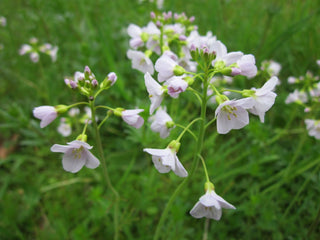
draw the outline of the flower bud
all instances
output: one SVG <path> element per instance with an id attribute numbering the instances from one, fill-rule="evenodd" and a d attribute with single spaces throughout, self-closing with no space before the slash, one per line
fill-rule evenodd
<path id="1" fill-rule="evenodd" d="M 179 76 L 183 75 L 186 71 L 182 66 L 176 65 L 173 70 L 173 72 L 175 76 Z"/>
<path id="2" fill-rule="evenodd" d="M 85 79 L 89 79 L 91 74 L 91 71 L 89 67 L 87 66 L 86 65 L 84 71 Z"/>
<path id="3" fill-rule="evenodd" d="M 68 110 L 68 106 L 64 105 L 57 105 L 56 107 L 55 105 L 55 109 L 58 114 L 60 114 L 66 112 Z"/>

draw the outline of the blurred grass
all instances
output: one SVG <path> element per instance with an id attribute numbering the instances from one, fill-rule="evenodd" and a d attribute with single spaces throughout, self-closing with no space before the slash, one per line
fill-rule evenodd
<path id="1" fill-rule="evenodd" d="M 115 85 L 101 101 L 113 106 L 142 107 L 147 109 L 149 103 L 145 90 L 142 74 L 132 69 L 126 54 L 128 46 L 127 26 L 130 22 L 142 26 L 149 22 L 149 11 L 155 10 L 152 4 L 126 0 L 110 1 L 58 0 L 54 1 L 34 0 L 1 0 L 1 15 L 7 17 L 7 27 L 0 27 L 0 42 L 5 47 L 0 52 L 1 136 L 1 149 L 11 150 L 0 162 L 0 239 L 110 239 L 112 235 L 112 197 L 108 190 L 100 187 L 100 171 L 84 169 L 75 175 L 62 171 L 60 156 L 48 151 L 53 143 L 63 143 L 67 141 L 56 133 L 57 122 L 44 129 L 39 128 L 39 122 L 32 117 L 32 107 L 43 105 L 68 104 L 80 99 L 65 88 L 63 78 L 83 69 L 88 64 L 99 79 L 103 79 L 108 72 L 115 71 L 119 78 Z M 233 131 L 226 136 L 208 135 L 204 155 L 217 192 L 237 207 L 237 211 L 225 211 L 220 222 L 211 222 L 209 229 L 209 239 L 318 239 L 320 234 L 317 216 L 319 209 L 320 174 L 319 143 L 314 139 L 307 136 L 300 109 L 284 103 L 289 87 L 285 82 L 289 75 L 300 76 L 308 70 L 317 71 L 316 60 L 320 58 L 319 1 L 310 0 L 302 1 L 255 1 L 215 0 L 183 1 L 165 0 L 165 10 L 184 12 L 189 16 L 194 15 L 200 32 L 204 34 L 210 30 L 232 51 L 238 50 L 255 55 L 258 66 L 263 59 L 272 59 L 281 63 L 283 67 L 280 76 L 282 83 L 277 89 L 278 97 L 274 106 L 266 115 L 266 123 L 262 124 L 252 116 L 248 127 L 239 131 Z M 121 239 L 151 239 L 162 210 L 170 195 L 181 180 L 172 174 L 160 175 L 152 165 L 150 157 L 142 153 L 142 147 L 164 147 L 167 142 L 159 140 L 147 127 L 141 130 L 131 129 L 124 124 L 113 121 L 103 129 L 103 141 L 112 179 L 121 195 L 121 215 L 120 219 Z M 201 239 L 205 221 L 194 219 L 187 213 L 203 193 L 203 174 L 200 167 L 197 174 L 188 188 L 178 197 L 166 224 L 163 239 Z M 37 37 L 40 42 L 48 42 L 59 46 L 58 59 L 54 64 L 47 56 L 40 55 L 40 64 L 31 63 L 27 56 L 19 56 L 18 51 L 21 45 L 28 42 L 31 37 Z M 193 141 L 187 136 L 182 143 L 179 158 L 188 170 L 191 164 Z M 175 118 L 183 121 L 193 109 L 193 105 L 185 105 L 185 100 L 174 102 L 183 112 Z M 209 109 L 209 114 L 213 115 L 214 109 Z M 255 83 L 243 83 L 250 86 Z"/>

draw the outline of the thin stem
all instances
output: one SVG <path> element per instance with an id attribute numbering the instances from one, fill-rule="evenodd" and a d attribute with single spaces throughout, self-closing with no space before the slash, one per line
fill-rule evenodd
<path id="1" fill-rule="evenodd" d="M 208 122 L 205 126 L 205 128 L 209 127 L 212 123 L 216 121 L 216 117 L 214 118 Z"/>
<path id="2" fill-rule="evenodd" d="M 197 136 L 189 129 L 187 129 L 187 132 L 190 133 L 195 140 L 196 142 L 197 140 Z M 183 127 L 185 126 L 179 124 L 175 124 L 176 126 L 182 128 L 182 129 L 186 129 L 186 127 Z"/>
<path id="3" fill-rule="evenodd" d="M 106 116 L 101 122 L 98 126 L 99 131 L 101 127 L 110 116 L 108 113 Z"/>
<path id="4" fill-rule="evenodd" d="M 119 203 L 118 205 L 119 199 L 119 195 L 115 188 L 114 188 L 112 184 L 109 176 L 105 158 L 104 155 L 102 145 L 100 134 L 97 123 L 95 117 L 95 111 L 94 100 L 92 100 L 90 105 L 92 114 L 92 120 L 95 131 L 96 136 L 96 140 L 98 147 L 99 152 L 102 165 L 103 174 L 106 181 L 107 186 L 113 193 L 115 197 L 114 218 L 114 240 L 117 240 L 119 237 L 119 225 L 118 221 L 119 217 Z"/>
<path id="5" fill-rule="evenodd" d="M 114 109 L 110 107 L 102 105 L 99 105 L 95 107 L 96 109 L 101 108 L 102 108 L 114 111 Z"/>
<path id="6" fill-rule="evenodd" d="M 206 178 L 206 182 L 210 182 L 210 181 L 207 169 L 205 162 L 205 161 L 201 155 L 199 154 L 198 156 L 201 160 L 204 170 Z"/>
<path id="7" fill-rule="evenodd" d="M 203 119 L 199 118 L 197 118 L 195 119 L 188 124 L 187 127 L 184 128 L 184 129 L 180 134 L 176 140 L 179 142 L 180 140 L 187 130 L 189 130 L 190 127 L 196 122 Z"/>
<path id="8" fill-rule="evenodd" d="M 200 93 L 194 89 L 190 87 L 188 87 L 187 90 L 192 91 L 190 92 L 194 93 L 195 97 L 196 96 L 200 103 L 201 103 L 202 100 L 201 95 L 202 94 L 198 94 Z"/>
<path id="9" fill-rule="evenodd" d="M 68 109 L 79 105 L 89 105 L 89 103 L 87 102 L 77 102 L 79 103 L 72 104 L 68 106 Z"/>
<path id="10" fill-rule="evenodd" d="M 202 240 L 208 240 L 208 234 L 210 219 L 209 218 L 205 218 L 205 221 L 204 232 Z"/>

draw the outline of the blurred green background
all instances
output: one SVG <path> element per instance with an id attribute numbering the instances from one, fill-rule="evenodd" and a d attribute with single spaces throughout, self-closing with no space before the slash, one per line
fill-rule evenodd
<path id="1" fill-rule="evenodd" d="M 43 105 L 69 104 L 82 99 L 66 88 L 63 80 L 65 76 L 72 76 L 75 71 L 82 71 L 85 65 L 89 65 L 99 81 L 109 72 L 117 72 L 118 82 L 100 101 L 111 106 L 137 107 L 148 109 L 149 102 L 141 73 L 131 69 L 131 62 L 125 57 L 128 46 L 127 26 L 131 23 L 143 26 L 149 21 L 150 11 L 158 11 L 155 4 L 147 1 L 140 3 L 136 0 L 98 0 L 94 1 L 74 0 L 0 0 L 0 16 L 7 18 L 7 25 L 0 28 L 0 43 L 4 46 L 0 53 L 0 92 L 1 96 L 0 123 L 0 239 L 111 239 L 113 235 L 112 194 L 101 185 L 101 167 L 95 170 L 85 169 L 76 174 L 67 173 L 61 167 L 61 156 L 50 152 L 51 145 L 71 141 L 80 133 L 75 131 L 72 136 L 65 139 L 57 133 L 58 120 L 41 130 L 38 121 L 32 117 L 32 108 Z M 303 110 L 294 105 L 287 105 L 283 102 L 291 90 L 286 81 L 289 76 L 301 76 L 308 70 L 320 73 L 315 61 L 320 58 L 320 4 L 318 0 L 265 1 L 249 0 L 245 1 L 227 0 L 164 0 L 163 10 L 181 13 L 196 17 L 195 23 L 202 35 L 211 30 L 230 50 L 255 54 L 258 68 L 263 60 L 272 59 L 283 65 L 279 78 L 282 84 L 276 88 L 278 96 L 272 109 L 266 113 L 266 122 L 262 125 L 257 118 L 251 117 L 247 127 L 224 136 L 218 135 L 213 131 L 207 136 L 204 154 L 207 160 L 209 173 L 216 187 L 216 192 L 238 208 L 234 211 L 225 211 L 220 222 L 211 221 L 207 239 L 320 239 L 320 171 L 319 141 L 308 136 L 304 126 Z M 121 239 L 152 239 L 159 217 L 168 199 L 181 180 L 173 174 L 159 174 L 154 168 L 150 157 L 142 152 L 143 147 L 166 147 L 167 141 L 150 132 L 148 122 L 141 130 L 136 130 L 115 119 L 102 128 L 103 142 L 112 180 L 120 194 L 120 225 Z M 205 220 L 192 218 L 188 212 L 203 193 L 204 174 L 200 168 L 187 187 L 177 199 L 166 221 L 162 239 L 202 239 Z M 57 62 L 52 63 L 48 56 L 40 55 L 40 63 L 32 63 L 28 56 L 18 56 L 19 47 L 34 36 L 42 43 L 48 42 L 59 47 Z M 187 168 L 192 164 L 192 138 L 186 138 L 182 142 L 179 158 Z M 178 119 L 188 114 L 192 110 L 184 107 Z M 94 140 L 89 137 L 88 142 L 92 145 Z M 145 110 L 144 119 L 148 117 Z M 247 87 L 254 85 L 249 82 Z"/>

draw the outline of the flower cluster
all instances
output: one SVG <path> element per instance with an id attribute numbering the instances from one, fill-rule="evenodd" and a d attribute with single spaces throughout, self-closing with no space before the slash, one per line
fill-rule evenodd
<path id="1" fill-rule="evenodd" d="M 45 43 L 41 45 L 39 45 L 38 40 L 37 38 L 31 38 L 29 42 L 31 44 L 24 44 L 20 47 L 19 52 L 20 55 L 30 54 L 30 57 L 31 61 L 35 63 L 39 61 L 40 56 L 40 52 L 50 56 L 52 62 L 55 62 L 57 58 L 58 47 L 56 46 L 54 46 L 48 43 Z"/>
<path id="2" fill-rule="evenodd" d="M 305 120 L 306 127 L 309 135 L 315 137 L 316 139 L 320 139 L 320 124 L 319 113 L 318 108 L 319 110 L 320 96 L 320 85 L 319 76 L 314 76 L 309 70 L 304 76 L 296 77 L 290 76 L 287 82 L 295 87 L 294 91 L 290 93 L 287 97 L 285 101 L 286 104 L 295 103 L 303 107 L 306 115 Z M 317 61 L 318 66 L 320 66 L 320 60 Z"/>
<path id="3" fill-rule="evenodd" d="M 120 107 L 116 108 L 112 108 L 108 106 L 95 106 L 95 100 L 101 92 L 110 88 L 117 81 L 117 75 L 113 72 L 109 73 L 105 79 L 99 84 L 99 83 L 94 74 L 88 66 L 86 66 L 83 72 L 76 72 L 73 78 L 65 78 L 65 82 L 68 87 L 81 94 L 87 97 L 87 102 L 80 102 L 70 105 L 42 106 L 34 108 L 33 112 L 33 116 L 41 120 L 40 127 L 44 128 L 64 113 L 68 113 L 68 116 L 60 118 L 60 124 L 57 129 L 60 134 L 66 137 L 70 135 L 72 131 L 72 125 L 79 122 L 85 125 L 82 132 L 74 141 L 69 142 L 67 146 L 55 144 L 51 147 L 51 151 L 64 153 L 62 162 L 64 170 L 74 173 L 79 171 L 84 166 L 90 168 L 94 168 L 98 167 L 100 163 L 98 159 L 88 151 L 93 148 L 87 142 L 87 137 L 86 132 L 88 124 L 93 123 L 96 129 L 100 128 L 111 115 L 114 115 L 121 118 L 130 125 L 136 128 L 140 128 L 144 124 L 144 119 L 138 114 L 145 110 L 141 109 L 126 110 L 126 109 Z M 95 113 L 97 109 L 103 109 L 107 110 L 105 118 L 97 125 L 98 118 L 97 118 Z M 79 116 L 80 110 L 76 107 L 80 105 L 85 105 L 85 114 L 80 118 Z"/>
<path id="4" fill-rule="evenodd" d="M 186 132 L 191 133 L 198 143 L 202 141 L 207 127 L 217 120 L 217 133 L 226 134 L 233 129 L 241 129 L 249 123 L 249 113 L 259 116 L 261 122 L 264 122 L 265 114 L 275 102 L 276 95 L 273 91 L 278 82 L 276 75 L 280 70 L 270 65 L 274 62 L 264 63 L 263 67 L 269 74 L 269 80 L 259 89 L 254 88 L 241 90 L 226 88 L 226 84 L 232 83 L 232 77 L 239 75 L 245 76 L 249 79 L 255 77 L 258 71 L 255 62 L 255 57 L 251 54 L 245 54 L 239 51 L 228 52 L 227 47 L 210 32 L 203 36 L 197 31 L 197 26 L 193 25 L 194 17 L 188 17 L 184 14 L 172 14 L 172 12 L 165 12 L 159 15 L 151 12 L 151 20 L 144 28 L 130 23 L 128 33 L 130 37 L 130 48 L 127 53 L 128 58 L 132 61 L 132 67 L 144 73 L 145 86 L 151 103 L 149 113 L 154 115 L 150 117 L 152 131 L 159 132 L 162 139 L 170 136 L 170 132 L 176 125 L 183 129 L 179 136 L 173 140 L 163 149 L 145 148 L 144 151 L 152 156 L 152 160 L 155 167 L 160 173 L 174 172 L 177 176 L 188 177 L 188 172 L 179 160 L 177 154 L 181 145 L 180 140 Z M 200 103 L 201 117 L 194 119 L 190 119 L 190 124 L 185 127 L 175 122 L 166 112 L 165 97 L 177 98 L 186 91 L 193 93 Z M 207 217 L 219 220 L 221 216 L 221 208 L 234 208 L 215 193 L 211 186 L 206 193 L 191 211 L 191 215 L 195 217 Z M 206 111 L 208 103 L 216 105 L 214 119 L 207 119 Z M 198 137 L 192 132 L 191 127 L 196 122 L 201 123 Z M 200 159 L 202 144 L 198 144 L 195 155 L 195 159 Z M 229 99 L 230 93 L 238 94 L 233 99 Z M 207 174 L 207 184 L 211 183 Z M 205 160 L 201 160 L 205 169 Z M 211 212 L 203 211 L 209 208 Z"/>

